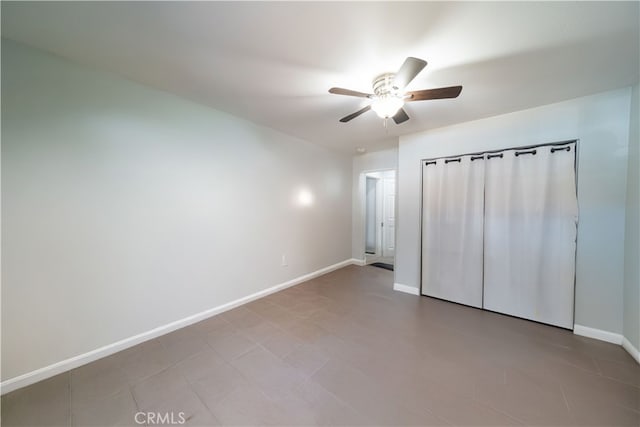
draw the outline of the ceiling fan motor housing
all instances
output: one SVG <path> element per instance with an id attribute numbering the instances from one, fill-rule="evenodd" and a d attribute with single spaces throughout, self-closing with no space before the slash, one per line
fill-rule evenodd
<path id="1" fill-rule="evenodd" d="M 373 90 L 375 94 L 374 100 L 370 108 L 381 118 L 386 119 L 395 116 L 397 112 L 401 109 L 404 103 L 403 99 L 399 94 L 399 88 L 394 85 L 396 74 L 392 73 L 386 73 L 380 75 L 373 80 Z"/>
<path id="2" fill-rule="evenodd" d="M 373 81 L 373 90 L 375 95 L 379 97 L 383 97 L 385 95 L 392 95 L 397 96 L 398 94 L 399 88 L 393 85 L 395 79 L 396 73 L 385 73 L 376 77 Z"/>

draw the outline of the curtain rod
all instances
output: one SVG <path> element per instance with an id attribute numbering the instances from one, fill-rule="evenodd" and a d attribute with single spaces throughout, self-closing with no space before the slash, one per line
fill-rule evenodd
<path id="1" fill-rule="evenodd" d="M 428 161 L 428 164 L 434 164 L 436 160 L 443 159 L 453 159 L 466 156 L 476 156 L 471 159 L 473 160 L 477 160 L 486 154 L 490 155 L 490 156 L 496 153 L 501 153 L 505 151 L 514 150 L 523 150 L 534 149 L 539 147 L 552 146 L 557 146 L 564 145 L 572 143 L 576 143 L 578 142 L 577 139 L 570 140 L 532 145 L 506 148 L 469 153 L 454 155 L 450 155 L 433 158 L 420 159 L 421 162 Z M 558 149 L 552 149 L 552 153 L 553 152 L 566 149 L 565 147 Z"/>

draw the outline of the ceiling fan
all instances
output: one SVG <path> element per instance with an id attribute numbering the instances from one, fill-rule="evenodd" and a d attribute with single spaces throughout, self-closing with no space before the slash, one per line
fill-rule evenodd
<path id="1" fill-rule="evenodd" d="M 420 72 L 428 64 L 423 59 L 408 57 L 400 68 L 397 73 L 385 73 L 378 76 L 373 80 L 373 94 L 360 92 L 347 89 L 334 87 L 330 89 L 328 93 L 366 98 L 371 99 L 372 103 L 357 111 L 344 117 L 339 121 L 345 123 L 370 110 L 374 111 L 381 118 L 385 119 L 392 118 L 397 125 L 407 121 L 409 117 L 403 107 L 405 102 L 411 102 L 435 99 L 456 98 L 461 92 L 463 86 L 455 86 L 404 92 L 405 88 Z"/>

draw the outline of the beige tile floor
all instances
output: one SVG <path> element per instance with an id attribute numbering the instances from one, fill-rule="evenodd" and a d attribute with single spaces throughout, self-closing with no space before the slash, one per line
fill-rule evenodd
<path id="1" fill-rule="evenodd" d="M 408 295 L 392 291 L 393 273 L 379 268 L 350 266 L 183 329 L 2 397 L 2 425 L 64 425 L 95 426 L 136 425 L 134 416 L 137 411 L 176 415 L 182 411 L 189 425 L 545 425 L 640 425 L 640 367 L 621 347 L 576 336 L 564 330 L 428 298 Z"/>

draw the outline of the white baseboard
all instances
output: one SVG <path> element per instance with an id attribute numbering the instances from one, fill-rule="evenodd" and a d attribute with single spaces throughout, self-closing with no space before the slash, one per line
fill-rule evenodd
<path id="1" fill-rule="evenodd" d="M 413 295 L 420 295 L 420 290 L 417 288 L 402 284 L 398 283 L 394 283 L 393 288 L 396 291 L 398 291 L 406 293 Z"/>
<path id="2" fill-rule="evenodd" d="M 626 337 L 623 337 L 622 343 L 622 347 L 640 364 L 640 351 L 636 348 L 634 346 Z"/>
<path id="3" fill-rule="evenodd" d="M 206 319 L 268 295 L 296 285 L 349 265 L 360 265 L 361 260 L 353 259 L 348 259 L 315 271 L 230 302 L 153 329 L 142 333 L 96 349 L 6 380 L 0 383 L 0 394 L 4 394 L 35 383 L 86 364 L 149 340 L 163 335 Z"/>
<path id="4" fill-rule="evenodd" d="M 353 265 L 364 266 L 366 264 L 365 260 L 361 259 L 353 258 L 351 260 Z"/>
<path id="5" fill-rule="evenodd" d="M 573 329 L 574 334 L 607 342 L 619 345 L 622 345 L 623 340 L 623 336 L 620 334 L 602 330 L 575 324 Z"/>

